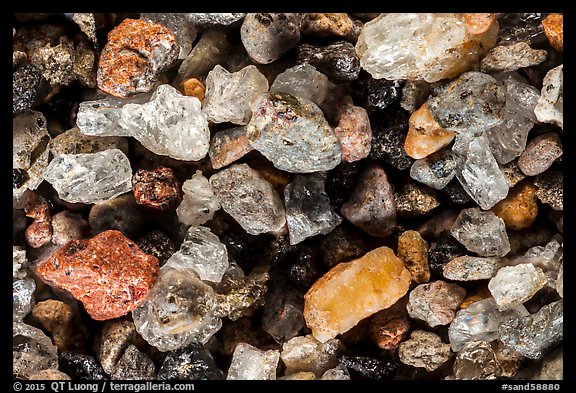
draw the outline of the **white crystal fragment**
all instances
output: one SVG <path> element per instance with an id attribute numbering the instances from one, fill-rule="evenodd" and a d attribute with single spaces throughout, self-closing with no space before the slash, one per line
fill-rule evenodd
<path id="1" fill-rule="evenodd" d="M 292 374 L 298 372 L 313 372 L 317 377 L 321 377 L 324 372 L 331 368 L 337 366 L 338 362 L 337 356 L 342 348 L 341 342 L 337 339 L 332 339 L 322 343 L 315 338 L 312 334 L 304 336 L 296 336 L 283 344 L 280 356 L 283 362 L 286 366 L 286 375 Z"/>
<path id="2" fill-rule="evenodd" d="M 217 123 L 230 122 L 240 125 L 244 125 L 249 122 L 251 115 L 250 103 L 260 94 L 268 91 L 268 82 L 265 76 L 260 73 L 254 64 L 247 66 L 237 72 L 231 73 L 221 66 L 217 64 L 208 74 L 206 81 L 206 92 L 204 102 L 203 112 L 210 121 Z"/>
<path id="3" fill-rule="evenodd" d="M 290 94 L 290 95 L 307 99 L 319 105 L 326 99 L 331 87 L 331 83 L 326 75 L 316 70 L 316 68 L 308 64 L 301 64 L 288 68 L 277 76 L 270 88 L 270 92 L 277 92 Z"/>
<path id="4" fill-rule="evenodd" d="M 184 181 L 182 186 L 183 196 L 183 200 L 176 210 L 179 221 L 185 225 L 190 226 L 197 226 L 202 225 L 213 218 L 216 211 L 220 209 L 220 204 L 215 194 L 212 186 L 206 177 L 202 175 L 202 172 L 198 170 L 191 178 Z"/>
<path id="5" fill-rule="evenodd" d="M 42 330 L 26 324 L 18 322 L 13 322 L 13 354 L 12 358 L 13 376 L 15 378 L 26 380 L 31 376 L 43 370 L 58 369 L 58 357 L 57 348 L 53 345 L 51 340 Z"/>
<path id="6" fill-rule="evenodd" d="M 498 28 L 497 22 L 485 33 L 473 35 L 468 32 L 465 25 L 458 14 L 406 13 L 384 13 L 365 24 L 357 41 L 356 50 L 362 67 L 376 79 L 384 78 L 389 80 L 404 79 L 412 80 L 423 79 L 430 83 L 456 76 L 469 69 L 477 62 L 480 56 L 493 47 L 496 43 Z"/>
<path id="7" fill-rule="evenodd" d="M 512 266 L 508 266 L 500 268 L 495 277 L 490 280 L 487 287 L 497 303 L 499 310 L 504 310 L 512 308 L 521 304 L 533 297 L 538 291 L 546 285 L 547 279 L 541 268 L 535 266 L 529 263 Z"/>
<path id="8" fill-rule="evenodd" d="M 276 371 L 280 357 L 280 351 L 274 350 L 263 351 L 246 343 L 239 343 L 236 347 L 232 356 L 232 360 L 227 375 L 227 380 L 276 380 Z"/>

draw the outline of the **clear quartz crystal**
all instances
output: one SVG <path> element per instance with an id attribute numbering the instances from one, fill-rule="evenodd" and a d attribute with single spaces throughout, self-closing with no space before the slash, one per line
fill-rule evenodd
<path id="1" fill-rule="evenodd" d="M 508 266 L 500 268 L 496 276 L 492 278 L 488 284 L 488 287 L 500 310 L 505 310 L 521 304 L 530 299 L 542 288 L 547 284 L 547 278 L 541 268 L 535 266 L 529 263 L 524 263 L 514 266 Z"/>
<path id="2" fill-rule="evenodd" d="M 198 98 L 180 94 L 176 89 L 169 85 L 160 85 L 152 96 L 149 102 L 140 105 L 133 103 L 125 105 L 122 109 L 120 124 L 123 128 L 128 129 L 131 136 L 137 139 L 147 149 L 156 154 L 168 156 L 179 160 L 196 161 L 205 157 L 208 151 L 210 138 L 210 133 L 206 116 L 201 112 L 201 103 Z"/>
<path id="3" fill-rule="evenodd" d="M 46 169 L 45 178 L 56 190 L 60 198 L 68 202 L 77 202 L 89 204 L 94 204 L 107 201 L 127 192 L 132 189 L 132 171 L 128 157 L 120 149 L 111 149 L 87 154 L 62 154 L 53 159 Z"/>
<path id="4" fill-rule="evenodd" d="M 338 364 L 338 355 L 342 348 L 340 341 L 337 339 L 331 339 L 324 343 L 319 342 L 310 334 L 305 336 L 297 336 L 284 343 L 282 347 L 281 358 L 286 367 L 286 375 L 301 371 L 312 372 L 318 377 L 321 377 L 324 372 Z"/>
<path id="5" fill-rule="evenodd" d="M 280 351 L 274 350 L 263 351 L 247 343 L 239 343 L 235 348 L 227 376 L 226 380 L 276 380 L 276 371 L 280 357 Z"/>
<path id="6" fill-rule="evenodd" d="M 350 375 L 346 367 L 344 366 L 340 366 L 330 369 L 323 373 L 323 374 L 320 379 L 323 380 L 350 380 Z"/>
<path id="7" fill-rule="evenodd" d="M 231 122 L 235 124 L 244 125 L 249 122 L 251 115 L 250 103 L 260 94 L 268 91 L 268 82 L 265 76 L 260 73 L 255 65 L 250 65 L 237 72 L 231 73 L 221 66 L 217 64 L 208 74 L 206 81 L 206 93 L 203 108 L 203 112 L 209 120 L 216 123 Z"/>
<path id="8" fill-rule="evenodd" d="M 468 341 L 462 349 L 457 353 L 455 362 L 453 368 L 455 378 L 461 380 L 492 380 L 497 379 L 500 369 L 496 356 L 492 347 L 491 343 L 483 341 Z"/>
<path id="9" fill-rule="evenodd" d="M 163 266 L 157 281 L 148 295 L 147 300 L 132 312 L 134 323 L 139 334 L 151 345 L 164 352 L 174 350 L 185 346 L 193 342 L 204 344 L 222 327 L 222 320 L 214 315 L 216 306 L 216 296 L 212 288 L 198 278 L 195 271 L 188 269 L 178 269 L 168 266 Z"/>
<path id="10" fill-rule="evenodd" d="M 26 380 L 31 376 L 43 370 L 58 369 L 58 356 L 57 349 L 52 343 L 51 339 L 41 330 L 32 326 L 19 322 L 13 322 L 13 377 Z"/>
<path id="11" fill-rule="evenodd" d="M 330 201 L 324 189 L 326 174 L 321 172 L 311 174 L 295 176 L 291 182 L 285 187 L 284 194 L 284 199 L 286 211 L 286 216 L 290 239 L 290 244 L 297 244 L 309 237 L 321 234 L 328 234 L 337 226 L 342 222 L 342 218 L 336 214 L 330 204 Z"/>
<path id="12" fill-rule="evenodd" d="M 384 78 L 389 80 L 402 79 L 423 79 L 430 83 L 456 76 L 472 67 L 479 57 L 495 45 L 497 37 L 498 27 L 496 23 L 484 33 L 475 35 L 468 33 L 465 24 L 460 21 L 458 14 L 405 13 L 384 13 L 365 24 L 356 44 L 356 51 L 360 59 L 361 66 L 376 79 Z"/>
<path id="13" fill-rule="evenodd" d="M 550 349 L 561 342 L 563 338 L 563 300 L 560 300 L 544 306 L 537 312 L 531 315 L 520 318 L 509 320 L 499 326 L 500 338 L 508 348 L 515 350 L 525 357 L 532 359 L 539 359 Z"/>
<path id="14" fill-rule="evenodd" d="M 97 100 L 80 102 L 77 114 L 76 123 L 81 133 L 90 136 L 132 136 L 129 129 L 122 128 L 121 121 L 122 108 L 129 103 L 140 104 L 147 102 L 153 93 L 146 93 L 133 96 L 129 98 L 120 98 L 112 96 L 107 96 Z"/>
<path id="15" fill-rule="evenodd" d="M 196 226 L 201 225 L 212 219 L 216 211 L 220 209 L 220 204 L 215 194 L 212 186 L 209 182 L 207 178 L 203 176 L 201 171 L 196 171 L 192 178 L 185 181 L 182 186 L 183 195 L 183 200 L 176 210 L 177 215 L 180 222 L 188 226 L 192 225 Z"/>
<path id="16" fill-rule="evenodd" d="M 190 269 L 195 271 L 201 280 L 213 282 L 220 282 L 229 265 L 227 249 L 220 241 L 218 237 L 211 232 L 209 228 L 203 227 L 191 226 L 188 230 L 182 243 L 179 250 L 170 257 L 164 266 L 169 266 L 178 269 Z"/>
<path id="17" fill-rule="evenodd" d="M 186 14 L 189 20 L 193 23 L 198 26 L 225 25 L 229 25 L 243 18 L 247 14 L 243 13 L 190 13 Z"/>
<path id="18" fill-rule="evenodd" d="M 295 96 L 305 98 L 319 105 L 326 99 L 331 87 L 331 83 L 328 77 L 309 64 L 300 64 L 285 70 L 277 76 L 270 88 L 270 92 L 277 92 L 286 93 Z"/>
<path id="19" fill-rule="evenodd" d="M 561 264 L 556 281 L 555 286 L 556 289 L 559 295 L 563 298 L 563 264 Z"/>
<path id="20" fill-rule="evenodd" d="M 33 295 L 36 287 L 35 282 L 32 278 L 25 278 L 13 282 L 13 321 L 21 320 L 30 312 L 33 304 Z"/>
<path id="21" fill-rule="evenodd" d="M 456 352 L 460 351 L 464 346 L 466 342 L 473 341 L 483 341 L 490 342 L 498 339 L 499 335 L 498 329 L 500 324 L 510 319 L 522 317 L 529 315 L 525 307 L 520 305 L 504 311 L 499 311 L 496 303 L 493 298 L 489 298 L 473 303 L 465 309 L 459 310 L 451 323 L 448 330 L 448 336 L 452 350 Z"/>
<path id="22" fill-rule="evenodd" d="M 462 210 L 456 219 L 451 229 L 452 236 L 466 247 L 470 251 L 474 252 L 481 256 L 497 256 L 502 257 L 509 253 L 510 249 L 510 245 L 504 221 L 500 218 L 490 211 L 483 211 L 478 208 L 471 208 Z"/>
<path id="23" fill-rule="evenodd" d="M 453 146 L 454 156 L 457 162 L 456 177 L 464 189 L 470 196 L 482 209 L 486 210 L 492 207 L 507 196 L 509 188 L 504 175 L 500 169 L 496 160 L 491 152 L 487 141 L 484 136 L 474 137 L 460 134 L 456 136 L 456 141 Z"/>
<path id="24" fill-rule="evenodd" d="M 529 131 L 533 128 L 535 119 L 534 111 L 539 95 L 539 91 L 535 88 L 523 82 L 512 76 L 508 76 L 504 81 L 504 85 L 506 89 L 506 103 L 504 111 L 504 122 L 486 131 L 485 134 L 489 143 L 490 149 L 499 164 L 505 164 L 511 161 L 520 155 L 525 149 Z"/>

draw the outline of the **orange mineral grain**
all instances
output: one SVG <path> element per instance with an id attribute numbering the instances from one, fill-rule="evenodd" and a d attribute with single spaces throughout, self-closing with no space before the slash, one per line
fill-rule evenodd
<path id="1" fill-rule="evenodd" d="M 563 51 L 563 14 L 550 14 L 542 21 L 542 25 L 544 32 L 553 48 L 562 53 Z"/>
<path id="2" fill-rule="evenodd" d="M 499 217 L 504 220 L 506 227 L 513 230 L 519 230 L 529 228 L 536 220 L 538 213 L 538 206 L 536 193 L 538 189 L 529 181 L 524 181 L 511 188 L 506 198 L 496 204 L 491 210 Z"/>
<path id="3" fill-rule="evenodd" d="M 199 99 L 201 103 L 204 101 L 205 93 L 206 89 L 204 85 L 198 79 L 194 78 L 189 78 L 183 82 L 182 87 L 183 93 L 187 96 L 191 96 L 195 97 Z"/>
<path id="4" fill-rule="evenodd" d="M 463 13 L 462 20 L 464 21 L 466 28 L 469 33 L 474 35 L 481 34 L 487 31 L 492 26 L 496 19 L 496 14 L 492 13 Z"/>
<path id="5" fill-rule="evenodd" d="M 404 149 L 409 156 L 415 159 L 419 159 L 424 158 L 446 146 L 451 143 L 455 136 L 455 132 L 442 128 L 432 116 L 426 103 L 424 103 L 417 111 L 413 112 L 409 119 L 409 128 L 404 145 Z"/>
<path id="6" fill-rule="evenodd" d="M 52 286 L 63 289 L 69 292 L 78 300 L 82 302 L 89 315 L 95 320 L 104 320 L 117 318 L 126 314 L 134 309 L 144 301 L 151 287 L 156 280 L 159 272 L 159 263 L 157 258 L 141 251 L 135 243 L 116 230 L 107 230 L 88 240 L 72 240 L 59 249 L 47 259 L 36 266 L 36 274 Z"/>
<path id="7" fill-rule="evenodd" d="M 316 281 L 304 297 L 304 318 L 314 337 L 321 342 L 325 342 L 349 330 L 365 318 L 396 303 L 408 291 L 411 281 L 411 275 L 400 260 L 389 247 L 380 247 L 353 261 L 337 265 Z"/>

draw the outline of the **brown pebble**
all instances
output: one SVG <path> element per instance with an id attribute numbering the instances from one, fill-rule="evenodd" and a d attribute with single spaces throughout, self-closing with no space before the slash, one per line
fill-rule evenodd
<path id="1" fill-rule="evenodd" d="M 181 185 L 174 175 L 171 168 L 163 167 L 159 167 L 150 171 L 140 169 L 132 176 L 133 191 L 136 203 L 147 207 L 159 210 L 164 210 L 175 209 L 182 202 L 183 196 Z"/>
<path id="2" fill-rule="evenodd" d="M 499 165 L 500 169 L 504 175 L 506 182 L 510 188 L 514 187 L 518 182 L 526 178 L 526 177 L 518 167 L 517 165 L 517 161 L 512 161 L 503 165 Z"/>
<path id="3" fill-rule="evenodd" d="M 371 319 L 370 330 L 370 337 L 381 349 L 388 350 L 395 350 L 399 347 L 400 343 L 408 338 L 412 324 L 410 317 L 404 317 L 400 316 L 391 318 L 381 316 L 377 314 Z"/>
<path id="4" fill-rule="evenodd" d="M 373 164 L 366 168 L 359 178 L 355 189 L 350 198 L 341 208 L 341 214 L 350 222 L 372 236 L 381 237 L 385 237 L 389 236 L 396 225 L 396 202 L 394 198 L 392 185 L 389 182 L 385 170 L 376 164 Z"/>
<path id="5" fill-rule="evenodd" d="M 24 211 L 27 217 L 33 218 L 33 223 L 29 225 L 25 232 L 25 238 L 28 244 L 33 248 L 39 248 L 49 243 L 52 238 L 52 230 L 50 209 L 47 201 L 40 195 L 34 192 L 30 192 L 25 203 Z"/>
<path id="6" fill-rule="evenodd" d="M 78 300 L 82 302 L 87 312 L 94 320 L 105 320 L 119 317 L 128 313 L 144 301 L 151 287 L 156 280 L 159 272 L 158 259 L 141 251 L 136 244 L 116 230 L 107 230 L 88 240 L 73 240 L 60 248 L 47 259 L 36 266 L 36 272 L 40 277 L 51 285 L 68 291 Z"/>
<path id="7" fill-rule="evenodd" d="M 460 309 L 465 309 L 475 302 L 483 300 L 491 297 L 491 293 L 489 291 L 487 286 L 484 286 L 479 289 L 475 290 L 475 291 L 468 294 L 467 295 L 464 299 L 460 305 Z"/>
<path id="8" fill-rule="evenodd" d="M 159 73 L 165 70 L 177 59 L 180 49 L 175 36 L 167 27 L 157 23 L 126 18 L 108 34 L 108 41 L 101 53 L 97 75 L 98 88 L 107 93 L 120 97 L 127 97 L 137 93 L 149 91 L 157 80 Z"/>
<path id="9" fill-rule="evenodd" d="M 420 225 L 417 230 L 422 237 L 432 240 L 437 240 L 444 234 L 450 232 L 451 229 L 455 221 L 459 214 L 459 211 L 451 210 L 444 210 L 439 212 L 427 221 Z"/>
<path id="10" fill-rule="evenodd" d="M 304 18 L 301 24 L 301 32 L 305 35 L 313 35 L 319 37 L 331 37 L 329 36 L 351 37 L 358 36 L 361 28 L 362 24 L 354 21 L 349 17 L 347 13 L 307 13 Z"/>
<path id="11" fill-rule="evenodd" d="M 419 232 L 412 230 L 407 230 L 398 239 L 398 257 L 403 260 L 405 266 L 412 276 L 412 279 L 419 284 L 428 282 L 430 278 L 430 272 L 428 264 L 428 246 L 425 240 L 421 236 Z"/>
<path id="12" fill-rule="evenodd" d="M 413 112 L 409 119 L 409 129 L 404 144 L 404 150 L 409 156 L 415 159 L 419 159 L 424 158 L 446 146 L 451 143 L 455 136 L 454 132 L 441 127 L 431 114 L 425 102 L 417 111 Z"/>
<path id="13" fill-rule="evenodd" d="M 75 312 L 71 306 L 58 300 L 50 299 L 37 303 L 32 310 L 32 315 L 41 323 L 44 328 L 50 332 L 54 345 L 58 348 L 59 352 L 71 350 L 83 350 L 83 338 L 75 326 L 74 322 Z"/>
<path id="14" fill-rule="evenodd" d="M 397 208 L 397 214 L 402 217 L 414 218 L 425 215 L 431 212 L 441 205 L 437 197 L 437 191 L 423 184 L 409 182 L 411 183 L 406 183 L 400 191 L 394 194 Z"/>
<path id="15" fill-rule="evenodd" d="M 556 159 L 560 157 L 563 153 L 562 144 L 560 138 L 557 133 L 551 132 L 536 137 L 529 141 L 524 151 L 519 158 L 517 164 L 520 170 L 527 176 L 535 176 L 542 173 L 550 167 Z"/>
<path id="16" fill-rule="evenodd" d="M 286 185 L 289 184 L 292 179 L 293 175 L 292 174 L 278 169 L 269 161 L 265 159 L 258 159 L 250 160 L 249 165 L 254 169 L 267 181 L 273 185 L 276 190 L 282 197 L 283 191 Z"/>
<path id="17" fill-rule="evenodd" d="M 531 226 L 536 220 L 538 212 L 538 206 L 536 194 L 538 188 L 530 182 L 526 180 L 518 184 L 510 190 L 506 198 L 495 205 L 491 210 L 499 217 L 504 220 L 505 224 L 508 229 L 516 230 L 525 229 Z"/>
<path id="18" fill-rule="evenodd" d="M 549 170 L 537 176 L 534 184 L 538 189 L 536 194 L 539 200 L 543 203 L 549 204 L 553 209 L 563 211 L 563 191 L 564 187 L 563 178 L 563 172 Z"/>
<path id="19" fill-rule="evenodd" d="M 542 25 L 544 32 L 553 48 L 562 53 L 563 51 L 563 14 L 551 14 L 542 20 Z"/>
<path id="20" fill-rule="evenodd" d="M 219 169 L 228 165 L 236 161 L 254 149 L 247 138 L 245 127 L 236 127 L 218 132 L 211 139 L 208 153 L 211 163 L 213 169 Z"/>
<path id="21" fill-rule="evenodd" d="M 496 19 L 496 13 L 464 13 L 462 17 L 466 27 L 466 30 L 471 34 L 481 34 L 487 31 L 492 26 Z"/>
<path id="22" fill-rule="evenodd" d="M 189 78 L 183 82 L 182 86 L 183 94 L 187 96 L 191 96 L 195 97 L 199 99 L 201 103 L 203 103 L 206 89 L 204 85 L 198 79 L 194 78 Z"/>

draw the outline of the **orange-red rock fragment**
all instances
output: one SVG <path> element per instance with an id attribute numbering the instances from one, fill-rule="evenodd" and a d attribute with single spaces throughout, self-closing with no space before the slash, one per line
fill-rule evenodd
<path id="1" fill-rule="evenodd" d="M 88 240 L 72 240 L 63 246 L 47 259 L 36 266 L 36 274 L 52 286 L 66 290 L 82 303 L 90 316 L 96 320 L 104 320 L 117 318 L 126 314 L 142 303 L 145 299 L 151 287 L 156 280 L 159 272 L 159 266 L 158 259 L 141 251 L 135 243 L 116 230 L 107 230 Z"/>
<path id="2" fill-rule="evenodd" d="M 562 53 L 563 51 L 563 14 L 550 14 L 542 21 L 542 25 L 544 32 L 553 48 Z"/>
<path id="3" fill-rule="evenodd" d="M 419 159 L 424 158 L 446 146 L 454 139 L 455 135 L 453 131 L 447 130 L 441 127 L 431 114 L 425 102 L 418 110 L 412 113 L 409 120 L 409 128 L 404 145 L 404 149 L 409 156 L 415 159 Z"/>
<path id="4" fill-rule="evenodd" d="M 471 34 L 480 34 L 484 33 L 490 29 L 496 19 L 496 14 L 492 13 L 465 13 L 462 17 L 466 27 L 467 31 Z"/>

